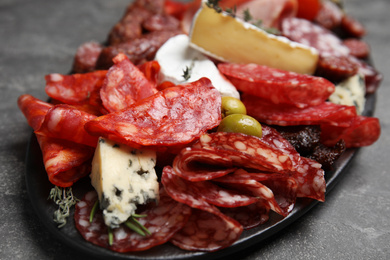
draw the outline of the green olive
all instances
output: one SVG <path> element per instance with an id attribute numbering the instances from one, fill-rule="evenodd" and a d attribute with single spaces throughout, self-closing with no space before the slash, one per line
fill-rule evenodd
<path id="1" fill-rule="evenodd" d="M 230 132 L 241 133 L 254 136 L 261 137 L 262 135 L 262 128 L 260 123 L 255 119 L 254 118 L 247 115 L 239 114 L 233 114 L 227 116 L 223 118 L 217 130 L 217 131 L 222 132 Z"/>
<path id="2" fill-rule="evenodd" d="M 236 98 L 227 96 L 223 96 L 225 97 L 222 97 L 221 108 L 222 118 L 232 114 L 246 114 L 246 110 L 245 106 L 242 102 L 242 101 Z"/>

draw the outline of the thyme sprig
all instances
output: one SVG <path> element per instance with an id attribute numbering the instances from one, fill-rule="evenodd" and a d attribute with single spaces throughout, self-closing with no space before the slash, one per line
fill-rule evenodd
<path id="1" fill-rule="evenodd" d="M 58 209 L 54 212 L 53 217 L 54 222 L 58 224 L 58 228 L 61 228 L 66 225 L 67 221 L 68 216 L 69 218 L 70 212 L 70 208 L 74 206 L 79 200 L 73 195 L 72 189 L 71 187 L 67 188 L 64 188 L 56 186 L 50 190 L 49 199 L 51 199 L 58 205 Z"/>

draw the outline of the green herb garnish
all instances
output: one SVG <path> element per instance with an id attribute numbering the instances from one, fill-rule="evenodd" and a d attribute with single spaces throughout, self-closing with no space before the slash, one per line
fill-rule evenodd
<path id="1" fill-rule="evenodd" d="M 79 200 L 73 195 L 71 187 L 67 188 L 64 188 L 56 186 L 50 190 L 49 199 L 51 199 L 57 204 L 59 208 L 55 211 L 53 215 L 54 215 L 53 219 L 55 223 L 59 224 L 57 228 L 61 228 L 66 225 L 67 221 L 68 216 L 69 218 L 70 212 L 70 208 L 76 204 Z"/>

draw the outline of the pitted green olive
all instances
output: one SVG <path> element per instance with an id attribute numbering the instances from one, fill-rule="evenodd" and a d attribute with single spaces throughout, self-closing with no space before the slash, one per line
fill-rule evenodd
<path id="1" fill-rule="evenodd" d="M 217 131 L 222 132 L 230 132 L 241 133 L 254 136 L 261 137 L 262 135 L 262 128 L 260 123 L 255 119 L 254 118 L 247 115 L 239 114 L 233 114 L 225 117 L 221 122 L 217 130 Z"/>
<path id="2" fill-rule="evenodd" d="M 236 114 L 246 114 L 246 108 L 244 104 L 238 99 L 233 97 L 225 96 L 223 98 L 222 96 L 221 108 L 222 118 L 223 118 L 229 115 Z"/>

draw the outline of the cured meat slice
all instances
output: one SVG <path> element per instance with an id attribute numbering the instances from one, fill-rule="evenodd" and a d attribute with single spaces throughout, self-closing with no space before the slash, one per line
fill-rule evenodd
<path id="1" fill-rule="evenodd" d="M 90 173 L 92 157 L 94 153 L 94 148 L 92 147 L 67 141 L 62 139 L 53 138 L 40 135 L 36 135 L 39 144 L 42 152 L 44 165 L 50 182 L 55 185 L 61 187 L 70 187 L 78 180 L 86 176 Z"/>
<path id="2" fill-rule="evenodd" d="M 235 170 L 232 159 L 226 155 L 223 151 L 213 151 L 201 149 L 185 148 L 176 156 L 173 162 L 173 166 L 175 169 L 176 174 L 187 180 L 192 181 L 201 181 L 208 180 L 223 176 Z"/>
<path id="3" fill-rule="evenodd" d="M 324 78 L 290 72 L 259 65 L 255 64 L 238 64 L 221 63 L 217 67 L 232 83 L 237 89 L 245 93 L 261 97 L 270 101 L 276 104 L 287 104 L 296 106 L 301 108 L 320 104 L 326 100 L 334 92 L 335 88 L 334 84 Z"/>
<path id="4" fill-rule="evenodd" d="M 269 208 L 265 206 L 262 202 L 257 202 L 246 206 L 231 208 L 220 208 L 221 212 L 226 215 L 238 221 L 242 225 L 244 229 L 249 229 L 260 225 L 266 223 L 269 219 Z"/>
<path id="5" fill-rule="evenodd" d="M 209 212 L 196 209 L 193 209 L 193 212 L 185 226 L 173 236 L 170 242 L 179 247 L 186 250 L 212 252 L 231 246 L 240 236 L 243 229 L 241 225 L 236 221 L 221 213 L 221 215 L 226 217 L 222 218 Z"/>
<path id="6" fill-rule="evenodd" d="M 101 70 L 103 71 L 96 71 L 80 74 L 63 75 L 56 73 L 50 74 L 45 76 L 46 83 L 45 90 L 49 97 L 66 104 L 75 105 L 79 107 L 85 106 L 90 108 L 84 108 L 89 111 L 94 111 L 94 114 L 100 114 L 105 112 L 100 96 L 100 90 L 103 84 L 107 71 Z"/>
<path id="7" fill-rule="evenodd" d="M 92 41 L 88 42 L 86 42 L 79 46 L 76 52 L 73 63 L 72 72 L 75 73 L 85 73 L 94 71 L 96 67 L 96 63 L 101 51 L 104 47 L 99 43 Z"/>
<path id="8" fill-rule="evenodd" d="M 298 18 L 287 18 L 282 21 L 282 34 L 293 41 L 298 42 L 303 44 L 314 48 L 318 50 L 321 56 L 345 56 L 349 55 L 349 49 L 343 45 L 342 41 L 335 35 L 330 31 L 307 20 Z"/>
<path id="9" fill-rule="evenodd" d="M 355 60 L 359 65 L 359 67 L 358 72 L 364 75 L 366 88 L 366 94 L 371 94 L 375 93 L 383 79 L 383 75 L 372 66 L 367 63 L 363 61 L 359 60 Z"/>
<path id="10" fill-rule="evenodd" d="M 298 186 L 297 187 L 297 197 L 302 197 L 311 198 L 320 201 L 325 201 L 325 196 L 326 184 L 324 176 L 324 171 L 319 163 L 315 161 L 308 158 L 302 157 L 299 164 L 296 168 L 297 169 L 290 174 L 293 176 L 297 182 Z"/>
<path id="11" fill-rule="evenodd" d="M 364 26 L 357 20 L 351 16 L 349 15 L 344 14 L 343 19 L 342 17 L 341 23 L 340 25 L 344 33 L 348 35 L 350 37 L 360 38 L 364 36 L 366 34 L 366 30 Z"/>
<path id="12" fill-rule="evenodd" d="M 370 53 L 370 48 L 368 44 L 364 41 L 360 39 L 350 38 L 343 40 L 343 44 L 348 47 L 350 51 L 350 55 L 351 55 L 357 58 L 362 59 L 368 58 L 368 57 Z"/>
<path id="13" fill-rule="evenodd" d="M 191 147 L 194 149 L 203 149 L 207 151 L 219 151 L 225 154 L 225 157 L 232 159 L 233 166 L 238 167 L 242 167 L 271 172 L 285 172 L 291 170 L 294 165 L 289 151 L 285 151 L 275 148 L 275 144 L 271 145 L 266 141 L 261 138 L 256 137 L 239 133 L 218 132 L 214 133 L 206 134 L 199 139 L 200 140 Z M 279 140 L 275 140 L 276 143 Z"/>
<path id="14" fill-rule="evenodd" d="M 208 208 L 212 205 L 219 207 L 228 207 L 228 208 L 244 206 L 257 202 L 258 198 L 254 196 L 241 193 L 231 190 L 223 188 L 211 182 L 205 181 L 196 182 L 188 181 L 176 175 L 173 168 L 167 165 L 163 170 L 163 174 L 162 181 L 168 193 L 174 198 L 181 197 L 177 200 L 192 207 L 203 209 Z M 187 196 L 187 198 L 183 200 L 182 196 Z M 205 202 L 198 202 L 201 200 Z M 204 206 L 197 206 L 202 205 Z"/>
<path id="15" fill-rule="evenodd" d="M 344 15 L 343 11 L 336 4 L 331 1 L 320 1 L 321 5 L 320 9 L 317 15 L 314 20 L 315 22 L 316 23 L 325 28 L 331 30 L 339 26 Z"/>
<path id="16" fill-rule="evenodd" d="M 91 147 L 59 139 L 47 137 L 39 134 L 36 137 L 40 146 L 43 158 L 43 162 L 50 182 L 55 185 L 62 187 L 68 187 L 70 186 L 79 179 L 87 175 L 89 172 L 94 149 Z M 34 130 L 38 130 L 41 126 L 49 110 L 53 108 L 53 105 L 42 101 L 28 94 L 18 97 L 18 105 L 22 112 L 25 116 L 29 124 Z"/>
<path id="17" fill-rule="evenodd" d="M 164 243 L 168 241 L 174 234 L 184 226 L 191 214 L 191 208 L 172 199 L 166 193 L 162 187 L 160 190 L 160 199 L 158 205 L 154 204 L 138 214 L 146 215 L 146 217 L 140 218 L 139 222 L 149 230 L 151 234 L 144 237 L 138 234 L 124 226 L 118 228 L 113 230 L 113 243 L 110 247 L 108 240 L 108 231 L 107 227 L 104 223 L 103 216 L 101 211 L 97 211 L 92 222 L 89 221 L 90 213 L 94 204 L 98 198 L 95 191 L 88 192 L 81 201 L 76 204 L 74 216 L 76 227 L 82 236 L 88 241 L 96 245 L 110 249 L 114 251 L 121 252 L 143 251 Z"/>
<path id="18" fill-rule="evenodd" d="M 325 57 L 320 57 L 317 66 L 316 75 L 327 78 L 333 82 L 340 82 L 354 75 L 358 72 L 359 66 L 357 62 L 356 62 L 348 56 L 327 56 Z"/>
<path id="19" fill-rule="evenodd" d="M 98 58 L 96 66 L 97 69 L 109 69 L 113 64 L 113 58 L 119 54 L 124 53 L 130 60 L 134 65 L 139 65 L 147 61 L 153 60 L 158 49 L 170 38 L 180 33 L 180 30 L 165 30 L 163 31 L 155 31 L 145 34 L 138 38 L 134 39 L 130 41 L 126 41 L 118 44 L 108 46 L 103 49 Z"/>
<path id="20" fill-rule="evenodd" d="M 349 127 L 339 127 L 327 125 L 321 125 L 321 142 L 328 146 L 334 146 L 339 140 L 344 140 L 346 148 L 368 146 L 372 144 L 380 138 L 381 129 L 379 119 L 374 117 L 357 116 L 351 119 L 351 123 Z"/>
<path id="21" fill-rule="evenodd" d="M 301 109 L 296 107 L 276 105 L 266 100 L 254 96 L 243 94 L 241 98 L 247 109 L 247 113 L 261 122 L 271 125 L 287 126 L 292 125 L 311 125 L 328 124 L 338 126 L 349 126 L 349 119 L 357 115 L 355 106 L 350 106 L 342 105 L 326 102 L 316 106 Z"/>
<path id="22" fill-rule="evenodd" d="M 244 229 L 237 221 L 221 213 L 220 210 L 203 199 L 201 195 L 191 188 L 185 180 L 174 174 L 172 167 L 167 166 L 163 168 L 162 182 L 168 194 L 175 200 L 193 207 L 193 211 L 189 220 L 183 228 L 172 237 L 171 242 L 182 249 L 190 250 L 211 251 L 215 251 L 229 246 L 238 239 Z"/>
<path id="23" fill-rule="evenodd" d="M 238 4 L 236 13 L 239 18 L 244 19 L 244 15 L 245 11 L 250 10 L 250 13 L 253 18 L 253 21 L 261 21 L 261 26 L 265 28 L 275 28 L 280 29 L 280 24 L 282 20 L 288 17 L 293 17 L 297 14 L 298 8 L 297 1 L 293 0 L 258 0 L 254 1 L 246 1 L 246 3 Z M 226 6 L 228 8 L 233 8 L 237 4 L 231 3 L 230 5 L 224 4 L 222 0 L 222 6 Z M 236 2 L 244 2 L 242 1 L 233 1 Z M 228 2 L 233 2 L 231 1 L 225 1 Z"/>
<path id="24" fill-rule="evenodd" d="M 19 97 L 17 102 L 19 108 L 27 120 L 28 124 L 34 129 L 32 130 L 38 130 L 42 124 L 47 113 L 53 106 L 52 104 L 42 101 L 28 94 L 24 94 Z"/>
<path id="25" fill-rule="evenodd" d="M 98 137 L 92 136 L 85 131 L 84 126 L 87 122 L 97 117 L 95 116 L 79 110 L 69 105 L 63 104 L 59 104 L 61 105 L 56 105 L 48 111 L 42 124 L 39 129 L 34 132 L 37 134 L 42 135 L 54 138 L 65 139 L 77 143 L 84 144 L 92 147 L 96 147 L 97 143 Z"/>
<path id="26" fill-rule="evenodd" d="M 158 62 L 156 61 L 148 61 L 138 66 L 139 69 L 149 81 L 149 82 L 153 84 L 156 89 L 157 89 L 158 79 L 159 78 L 160 66 Z"/>
<path id="27" fill-rule="evenodd" d="M 198 81 L 165 89 L 148 98 L 142 100 L 134 104 L 124 111 L 113 113 L 99 117 L 87 123 L 85 127 L 88 132 L 93 135 L 106 137 L 111 140 L 126 144 L 135 148 L 147 147 L 151 149 L 165 149 L 169 147 L 178 149 L 190 143 L 207 131 L 217 126 L 221 120 L 221 114 L 220 110 L 221 102 L 221 98 L 219 93 L 212 85 L 210 80 L 206 78 L 202 78 Z"/>
<path id="28" fill-rule="evenodd" d="M 285 217 L 290 213 L 293 208 L 297 194 L 297 184 L 295 179 L 287 174 L 269 173 L 249 173 L 242 169 L 239 169 L 234 173 L 214 180 L 237 190 L 248 192 L 252 195 L 258 198 L 263 206 Z"/>
<path id="29" fill-rule="evenodd" d="M 129 60 L 125 54 L 118 54 L 113 60 L 115 65 L 113 65 L 108 71 L 105 80 L 101 89 L 100 94 L 104 107 L 110 112 L 117 112 L 125 109 L 135 102 L 155 94 L 157 91 L 155 87 L 135 65 Z"/>

